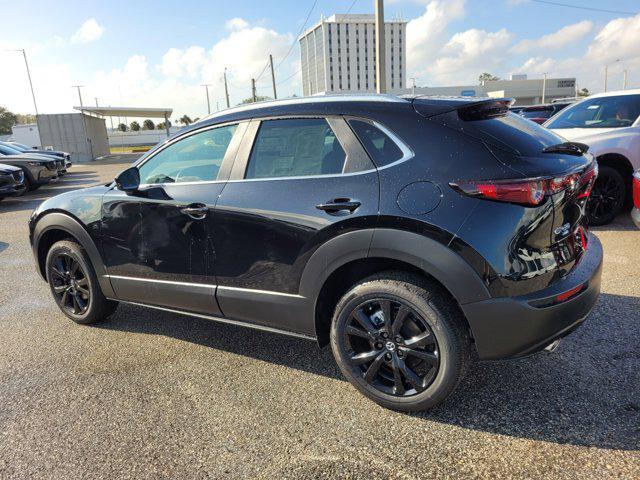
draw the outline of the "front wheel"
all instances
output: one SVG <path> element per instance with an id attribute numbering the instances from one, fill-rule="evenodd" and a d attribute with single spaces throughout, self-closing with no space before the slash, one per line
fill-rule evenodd
<path id="1" fill-rule="evenodd" d="M 64 314 L 76 323 L 89 324 L 102 320 L 109 316 L 117 308 L 117 302 L 111 301 L 105 298 L 100 288 L 96 274 L 85 251 L 78 243 L 68 240 L 63 240 L 54 244 L 49 250 L 46 260 L 46 276 L 53 296 L 58 306 Z"/>
<path id="2" fill-rule="evenodd" d="M 626 188 L 624 179 L 620 173 L 614 168 L 606 166 L 600 166 L 598 175 L 587 203 L 587 212 L 590 225 L 598 226 L 607 224 L 611 222 L 621 210 L 624 205 L 626 196 Z"/>
<path id="3" fill-rule="evenodd" d="M 445 400 L 462 379 L 470 358 L 470 345 L 468 333 L 454 300 L 436 284 L 410 274 L 390 272 L 368 278 L 345 294 L 336 307 L 331 327 L 331 343 L 334 356 L 343 374 L 361 393 L 384 407 L 400 411 L 415 411 L 429 409 Z"/>

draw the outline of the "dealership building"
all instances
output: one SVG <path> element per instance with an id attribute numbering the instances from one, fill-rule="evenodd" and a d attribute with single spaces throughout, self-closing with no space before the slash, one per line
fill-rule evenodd
<path id="1" fill-rule="evenodd" d="M 391 90 L 391 93 L 402 94 L 411 93 L 429 95 L 452 96 L 503 97 L 515 98 L 515 105 L 521 106 L 542 103 L 543 88 L 545 92 L 545 103 L 556 99 L 576 96 L 576 78 L 547 78 L 545 82 L 543 78 L 528 79 L 526 75 L 514 75 L 508 80 L 485 81 L 480 84 L 439 87 L 428 87 L 404 88 Z"/>

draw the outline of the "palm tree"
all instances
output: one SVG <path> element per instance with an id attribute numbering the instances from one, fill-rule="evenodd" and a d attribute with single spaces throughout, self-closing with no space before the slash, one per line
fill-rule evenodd
<path id="1" fill-rule="evenodd" d="M 186 126 L 187 126 L 194 122 L 193 121 L 189 116 L 185 114 L 178 121 Z"/>

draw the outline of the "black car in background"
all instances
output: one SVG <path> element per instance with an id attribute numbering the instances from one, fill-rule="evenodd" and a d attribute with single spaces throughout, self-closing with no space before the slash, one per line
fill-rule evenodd
<path id="1" fill-rule="evenodd" d="M 28 226 L 37 268 L 61 310 L 76 323 L 91 323 L 107 318 L 121 301 L 316 340 L 321 346 L 330 343 L 337 362 L 345 377 L 362 393 L 385 407 L 406 411 L 430 408 L 444 400 L 457 386 L 474 354 L 481 359 L 517 358 L 550 347 L 581 324 L 595 304 L 600 290 L 602 250 L 599 240 L 586 229 L 583 211 L 598 168 L 582 144 L 567 143 L 560 137 L 508 111 L 510 100 L 366 96 L 313 97 L 255 104 L 223 111 L 204 119 L 153 149 L 109 184 L 66 193 L 45 201 L 33 212 Z"/>
<path id="2" fill-rule="evenodd" d="M 58 175 L 62 176 L 67 173 L 67 169 L 72 165 L 70 161 L 70 156 L 68 153 L 50 150 L 39 150 L 28 147 L 25 145 L 14 142 L 0 142 L 0 144 L 26 154 L 37 154 L 49 157 L 57 162 Z"/>
<path id="3" fill-rule="evenodd" d="M 21 196 L 26 190 L 24 179 L 25 178 L 23 170 L 17 167 L 0 163 L 0 201 L 7 197 L 14 196 Z"/>
<path id="4" fill-rule="evenodd" d="M 0 144 L 0 163 L 14 166 L 20 168 L 24 173 L 24 182 L 26 189 L 25 191 L 34 190 L 58 178 L 58 171 L 60 167 L 60 161 L 49 156 L 32 153 L 23 153 L 5 145 Z"/>
<path id="5" fill-rule="evenodd" d="M 546 104 L 523 107 L 518 113 L 520 115 L 541 125 L 554 115 L 569 105 L 574 102 L 566 101 L 568 102 L 557 102 Z"/>

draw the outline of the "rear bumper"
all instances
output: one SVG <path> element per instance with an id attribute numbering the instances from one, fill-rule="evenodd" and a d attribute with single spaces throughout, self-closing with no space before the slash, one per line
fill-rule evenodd
<path id="1" fill-rule="evenodd" d="M 640 209 L 634 208 L 633 207 L 631 214 L 633 220 L 636 226 L 640 229 Z"/>
<path id="2" fill-rule="evenodd" d="M 600 288 L 603 256 L 601 243 L 593 234 L 589 233 L 587 250 L 571 273 L 549 288 L 523 296 L 494 298 L 460 306 L 469 322 L 475 340 L 478 353 L 480 359 L 499 359 L 520 357 L 542 349 L 552 342 L 570 333 L 582 323 L 594 307 L 600 292 Z M 556 297 L 582 285 L 581 289 L 567 300 L 557 302 Z"/>

